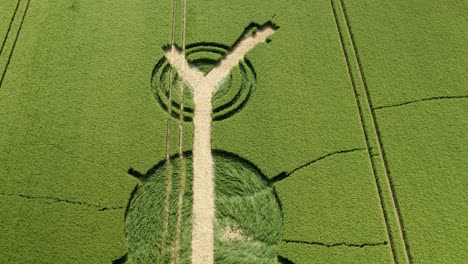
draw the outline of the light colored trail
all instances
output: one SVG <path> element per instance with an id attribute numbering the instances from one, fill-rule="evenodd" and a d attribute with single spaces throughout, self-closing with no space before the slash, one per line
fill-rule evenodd
<path id="1" fill-rule="evenodd" d="M 188 64 L 184 52 L 179 50 L 173 44 L 169 49 L 165 50 L 165 56 L 176 70 L 185 82 L 187 82 L 193 91 L 193 98 L 195 103 L 193 120 L 194 126 L 193 153 L 193 187 L 192 236 L 192 264 L 214 264 L 214 231 L 215 209 L 214 176 L 214 168 L 213 159 L 211 151 L 211 131 L 212 97 L 222 80 L 226 78 L 233 67 L 237 65 L 244 57 L 246 53 L 256 46 L 258 43 L 265 42 L 268 37 L 277 30 L 271 25 L 265 25 L 251 35 L 246 37 L 235 46 L 227 56 L 218 63 L 209 73 L 205 75 L 198 69 Z"/>
<path id="2" fill-rule="evenodd" d="M 187 82 L 194 91 L 203 90 L 206 95 L 209 91 L 214 92 L 220 82 L 227 77 L 233 67 L 234 67 L 244 58 L 245 54 L 257 45 L 258 43 L 265 42 L 268 37 L 277 30 L 271 25 L 266 25 L 258 30 L 257 32 L 239 42 L 210 72 L 206 75 L 195 67 L 189 65 L 186 60 L 184 52 L 172 45 L 170 49 L 165 50 L 165 55 L 173 67 L 175 67 L 182 79 Z"/>

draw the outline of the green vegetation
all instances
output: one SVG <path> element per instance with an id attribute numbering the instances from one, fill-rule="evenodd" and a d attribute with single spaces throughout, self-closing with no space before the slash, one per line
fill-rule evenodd
<path id="1" fill-rule="evenodd" d="M 458 1 L 433 2 L 413 1 L 369 1 L 359 3 L 355 1 L 347 1 L 346 6 L 373 104 L 389 173 L 393 184 L 393 189 L 400 212 L 406 243 L 409 249 L 409 254 L 414 263 L 462 263 L 468 258 L 468 254 L 465 249 L 468 242 L 467 224 L 468 220 L 468 209 L 466 189 L 468 185 L 468 165 L 465 158 L 468 152 L 468 124 L 465 119 L 468 114 L 468 97 L 465 44 L 467 40 L 464 30 L 468 25 L 466 18 L 467 6 Z"/>
<path id="2" fill-rule="evenodd" d="M 250 161 L 271 178 L 283 172 L 295 172 L 274 184 L 282 204 L 284 224 L 279 254 L 297 264 L 322 263 L 392 263 L 392 250 L 398 263 L 405 263 L 405 245 L 413 263 L 460 263 L 467 258 L 468 219 L 466 202 L 468 139 L 468 99 L 465 45 L 467 7 L 460 1 L 345 1 L 344 12 L 340 1 L 274 1 L 221 0 L 188 2 L 187 25 L 187 44 L 209 42 L 231 46 L 249 23 L 271 21 L 281 26 L 268 43 L 246 55 L 256 72 L 256 90 L 247 105 L 237 114 L 213 124 L 213 148 L 232 152 Z M 0 59 L 0 76 L 7 70 L 0 87 L 0 225 L 0 263 L 109 263 L 128 252 L 124 221 L 125 208 L 137 181 L 126 173 L 129 166 L 143 172 L 164 158 L 167 114 L 154 99 L 150 81 L 153 67 L 164 56 L 161 47 L 170 43 L 172 5 L 169 1 L 21 0 L 9 34 L 8 27 L 18 1 L 0 0 L 0 43 L 7 37 Z M 171 154 L 178 153 L 177 119 L 170 119 Z M 181 44 L 182 1 L 178 1 L 176 44 Z M 184 124 L 184 150 L 190 150 L 192 124 Z M 392 203 L 393 196 L 399 209 L 395 214 Z M 405 232 L 400 238 L 399 219 Z M 390 176 L 391 186 L 387 185 L 386 174 Z M 251 228 L 257 232 L 265 226 Z M 21 28 L 21 19 L 28 10 Z"/>
<path id="3" fill-rule="evenodd" d="M 468 208 L 466 191 L 468 166 L 466 159 L 468 154 L 467 143 L 468 122 L 464 121 L 468 112 L 468 100 L 464 98 L 445 101 L 423 102 L 379 111 L 379 120 L 387 120 L 382 125 L 386 142 L 389 165 L 394 176 L 395 189 L 401 209 L 402 218 L 411 252 L 415 261 L 419 263 L 461 263 L 468 257 L 468 253 L 464 250 L 468 240 L 466 234 L 468 218 L 467 214 Z M 398 126 L 391 125 L 398 122 Z"/>
<path id="4" fill-rule="evenodd" d="M 18 2 L 14 1 L 6 0 L 1 0 L 0 3 L 2 14 L 0 18 L 0 40 L 2 40 L 0 43 L 3 43 L 3 39 L 4 40 L 9 29 L 11 30 L 10 22 L 16 8 Z"/>

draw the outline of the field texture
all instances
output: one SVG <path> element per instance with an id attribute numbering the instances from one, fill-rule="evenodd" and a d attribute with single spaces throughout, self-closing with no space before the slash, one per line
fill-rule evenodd
<path id="1" fill-rule="evenodd" d="M 213 122 L 212 148 L 235 154 L 252 163 L 268 178 L 281 202 L 283 228 L 279 251 L 280 260 L 297 264 L 328 263 L 465 263 L 468 258 L 468 90 L 467 52 L 468 5 L 462 1 L 383 0 L 255 1 L 247 0 L 187 1 L 186 28 L 183 27 L 183 0 L 177 0 L 173 17 L 173 1 L 153 0 L 47 0 L 0 0 L 0 263 L 110 263 L 128 253 L 124 215 L 137 180 L 126 173 L 129 167 L 144 173 L 165 158 L 168 134 L 170 154 L 178 154 L 178 120 L 170 117 L 155 99 L 151 85 L 153 69 L 164 56 L 162 47 L 171 44 L 172 27 L 175 20 L 174 43 L 181 47 L 186 31 L 186 44 L 192 47 L 231 47 L 249 24 L 271 21 L 280 27 L 270 38 L 271 42 L 260 45 L 247 54 L 248 64 L 236 68 L 228 81 L 235 86 L 246 73 L 255 85 L 251 95 L 227 117 Z M 183 122 L 183 151 L 191 151 L 193 123 Z M 229 111 L 220 107 L 220 116 Z"/>

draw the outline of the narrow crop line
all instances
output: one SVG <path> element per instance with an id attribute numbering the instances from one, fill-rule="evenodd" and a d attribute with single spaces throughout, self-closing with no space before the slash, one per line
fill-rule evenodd
<path id="1" fill-rule="evenodd" d="M 168 234 L 169 229 L 169 225 L 170 195 L 172 191 L 172 182 L 173 170 L 171 161 L 170 156 L 170 125 L 172 113 L 172 96 L 173 80 L 174 74 L 172 66 L 169 71 L 169 84 L 168 107 L 168 111 L 166 127 L 166 185 L 164 205 L 163 216 L 163 229 L 162 231 L 158 257 L 156 259 L 156 263 L 162 263 L 160 259 L 164 256 L 165 250 L 166 238 Z M 171 40 L 171 45 L 174 45 L 175 41 L 176 19 L 177 4 L 177 0 L 172 0 L 172 19 Z"/>
<path id="2" fill-rule="evenodd" d="M 288 172 L 284 172 L 274 177 L 269 180 L 270 183 L 275 183 L 283 180 L 287 178 L 296 172 L 317 162 L 324 159 L 334 155 L 343 154 L 349 153 L 357 151 L 362 151 L 367 149 L 363 148 L 353 148 L 353 149 L 334 151 L 336 152 L 329 153 L 314 159 Z"/>
<path id="3" fill-rule="evenodd" d="M 176 228 L 171 258 L 171 263 L 180 263 L 179 257 L 180 243 L 181 230 L 183 213 L 183 209 L 184 199 L 186 187 L 186 162 L 181 155 L 180 162 L 180 187 L 178 199 L 177 216 Z"/>
<path id="4" fill-rule="evenodd" d="M 437 96 L 435 97 L 425 98 L 409 101 L 396 104 L 386 105 L 374 107 L 373 110 L 378 110 L 382 109 L 389 108 L 397 107 L 415 103 L 431 101 L 436 100 L 455 99 L 459 99 L 468 98 L 468 95 L 461 95 L 457 96 Z"/>
<path id="5" fill-rule="evenodd" d="M 3 72 L 2 76 L 0 80 L 0 89 L 1 89 L 8 69 L 13 55 L 16 47 L 17 42 L 19 38 L 24 22 L 26 16 L 28 12 L 31 0 L 28 0 L 26 7 L 21 20 L 20 25 L 17 32 L 13 45 L 8 58 L 7 63 Z"/>
<path id="6" fill-rule="evenodd" d="M 367 107 L 371 114 L 371 122 L 376 137 L 378 142 L 377 146 L 379 150 L 380 156 L 384 165 L 386 179 L 389 190 L 390 190 L 394 212 L 398 223 L 399 231 L 404 247 L 403 246 L 406 259 L 408 263 L 412 263 L 412 257 L 410 253 L 409 248 L 408 241 L 404 230 L 403 221 L 401 217 L 401 213 L 394 189 L 394 185 L 391 178 L 391 174 L 389 169 L 388 162 L 385 151 L 383 149 L 383 145 L 382 138 L 376 118 L 374 110 L 367 83 L 362 69 L 362 65 L 361 61 L 356 45 L 355 39 L 350 26 L 345 4 L 343 0 L 339 0 L 340 7 L 343 12 L 343 16 L 346 27 L 351 44 L 352 49 L 354 53 L 357 67 L 361 82 L 364 88 L 365 92 L 364 94 L 367 102 Z"/>
<path id="7" fill-rule="evenodd" d="M 380 246 L 384 246 L 389 245 L 387 241 L 375 243 L 367 243 L 357 244 L 344 242 L 329 244 L 321 242 L 314 242 L 298 240 L 283 240 L 283 242 L 288 243 L 303 244 L 319 246 L 328 247 L 326 248 L 338 247 L 342 246 L 359 248 L 370 247 Z"/>
<path id="8" fill-rule="evenodd" d="M 92 204 L 86 202 L 63 199 L 54 197 L 46 196 L 34 196 L 16 193 L 0 193 L 0 195 L 5 196 L 15 197 L 19 197 L 32 200 L 39 200 L 47 204 L 57 203 L 60 202 L 70 204 L 98 209 L 98 211 L 117 210 L 122 210 L 126 208 L 126 206 L 104 206 Z"/>
<path id="9" fill-rule="evenodd" d="M 333 0 L 331 0 L 331 4 L 334 17 L 336 25 L 344 55 L 345 61 L 346 66 L 351 83 L 353 91 L 353 95 L 358 109 L 359 119 L 360 124 L 365 140 L 369 157 L 370 164 L 372 169 L 372 174 L 376 189 L 377 196 L 378 202 L 380 209 L 381 215 L 384 222 L 387 240 L 389 241 L 390 245 L 390 249 L 393 261 L 393 263 L 397 263 L 397 260 L 395 250 L 393 243 L 393 237 L 391 233 L 389 221 L 387 217 L 385 204 L 383 198 L 382 189 L 378 180 L 377 175 L 377 171 L 376 166 L 372 158 L 370 141 L 368 132 L 365 127 L 364 122 L 365 124 L 364 114 L 362 110 L 362 106 L 360 101 L 358 98 L 358 93 L 355 80 L 352 73 L 351 68 L 351 64 L 350 60 L 345 44 L 342 30 L 341 29 L 335 4 Z"/>
<path id="10" fill-rule="evenodd" d="M 17 3 L 17 4 L 11 18 L 6 34 L 1 47 L 0 50 L 0 58 L 5 46 L 5 45 L 10 33 L 10 31 L 12 27 L 13 23 L 18 11 L 21 1 L 22 0 L 18 0 Z"/>
<path id="11" fill-rule="evenodd" d="M 182 48 L 184 52 L 186 48 L 186 31 L 187 13 L 187 0 L 183 0 L 183 26 L 182 43 Z"/>
<path id="12" fill-rule="evenodd" d="M 180 104 L 179 113 L 179 155 L 183 160 L 183 124 L 184 118 L 183 114 L 184 110 L 184 83 L 179 81 Z M 186 47 L 186 16 L 187 14 L 186 9 L 187 4 L 186 0 L 183 0 L 183 16 L 182 21 L 183 25 L 182 42 L 182 51 L 185 55 Z"/>
<path id="13" fill-rule="evenodd" d="M 180 247 L 180 241 L 182 221 L 183 211 L 184 199 L 186 188 L 186 162 L 184 158 L 183 147 L 183 124 L 184 102 L 184 83 L 179 80 L 180 94 L 179 123 L 179 149 L 180 171 L 179 169 L 180 177 L 180 186 L 178 199 L 177 212 L 177 217 L 176 228 L 171 259 L 171 262 L 176 264 L 180 263 L 179 253 Z M 186 47 L 186 28 L 187 6 L 187 1 L 183 0 L 183 11 L 182 22 L 183 26 L 182 39 L 182 51 L 185 55 Z"/>
<path id="14" fill-rule="evenodd" d="M 167 108 L 168 114 L 166 122 L 166 158 L 169 162 L 170 158 L 170 124 L 172 113 L 172 94 L 173 84 L 174 72 L 172 66 L 169 70 L 169 81 L 168 102 L 168 106 Z M 176 18 L 177 0 L 173 0 L 172 5 L 173 10 L 172 15 L 172 22 L 171 37 L 170 42 L 171 40 L 171 47 L 175 42 Z"/>
<path id="15" fill-rule="evenodd" d="M 168 234 L 169 224 L 170 195 L 172 191 L 172 180 L 173 168 L 170 160 L 167 160 L 166 174 L 166 183 L 165 198 L 164 202 L 163 221 L 163 228 L 161 236 L 160 247 L 159 246 L 160 252 L 156 263 L 162 263 L 161 260 L 164 254 L 166 241 L 166 238 Z"/>

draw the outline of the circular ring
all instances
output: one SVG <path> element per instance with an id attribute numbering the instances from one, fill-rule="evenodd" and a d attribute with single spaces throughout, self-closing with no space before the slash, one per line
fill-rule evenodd
<path id="1" fill-rule="evenodd" d="M 175 70 L 164 56 L 158 61 L 153 70 L 151 81 L 151 86 L 156 100 L 161 107 L 173 117 L 178 119 L 181 114 L 183 121 L 192 121 L 194 109 L 193 94 L 191 89 L 179 76 Z M 239 62 L 238 66 L 233 68 L 230 73 L 218 87 L 212 99 L 213 107 L 212 120 L 219 121 L 232 116 L 242 110 L 250 99 L 255 89 L 256 81 L 256 74 L 251 63 L 245 58 Z M 230 48 L 222 44 L 210 43 L 197 43 L 186 46 L 186 56 L 187 62 L 206 74 L 217 65 L 219 61 L 225 57 Z"/>

